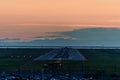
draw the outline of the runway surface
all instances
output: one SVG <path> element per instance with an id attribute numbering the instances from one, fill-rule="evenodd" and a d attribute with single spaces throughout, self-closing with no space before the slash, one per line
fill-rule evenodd
<path id="1" fill-rule="evenodd" d="M 82 61 L 87 60 L 78 50 L 71 48 L 70 48 L 64 47 L 66 48 L 61 48 L 57 49 L 45 54 L 38 57 L 34 59 L 34 61 L 39 60 L 81 60 Z"/>

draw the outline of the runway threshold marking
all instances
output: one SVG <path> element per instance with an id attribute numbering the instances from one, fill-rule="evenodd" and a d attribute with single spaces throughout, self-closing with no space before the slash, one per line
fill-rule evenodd
<path id="1" fill-rule="evenodd" d="M 81 60 L 82 61 L 87 60 L 78 50 L 70 48 L 59 48 L 61 49 L 57 49 L 45 54 L 38 57 L 33 60 Z M 68 57 L 66 56 L 68 53 L 69 56 Z M 61 51 L 62 50 L 64 51 Z M 60 52 L 61 52 L 61 53 L 60 54 Z M 65 54 L 65 52 L 66 52 L 66 53 Z M 57 56 L 59 57 L 56 57 Z"/>

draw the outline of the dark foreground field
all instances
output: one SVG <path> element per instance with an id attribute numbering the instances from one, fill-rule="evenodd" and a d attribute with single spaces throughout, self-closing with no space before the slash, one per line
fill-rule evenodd
<path id="1" fill-rule="evenodd" d="M 107 74 L 115 73 L 120 75 L 120 50 L 118 49 L 79 49 L 79 50 L 87 59 L 87 61 L 60 61 L 62 64 L 61 70 L 68 71 L 82 71 L 97 72 L 95 71 L 99 72 L 103 72 Z M 54 49 L 0 49 L 0 72 L 7 71 L 15 71 L 17 69 L 21 68 L 22 71 L 41 71 L 41 66 L 42 68 L 43 64 L 49 63 L 60 62 L 58 61 L 38 61 L 32 62 L 33 59 L 39 56 L 52 50 Z M 26 64 L 29 63 L 31 64 Z"/>

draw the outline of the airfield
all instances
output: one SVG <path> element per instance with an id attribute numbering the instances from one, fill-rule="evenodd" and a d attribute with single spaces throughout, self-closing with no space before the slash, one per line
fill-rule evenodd
<path id="1" fill-rule="evenodd" d="M 49 52 L 45 54 L 40 56 L 40 57 L 35 58 L 34 61 L 41 60 L 78 60 L 83 61 L 87 59 L 77 50 L 72 48 L 68 48 L 66 47 L 64 48 L 59 48 Z"/>
<path id="2" fill-rule="evenodd" d="M 55 63 L 59 63 L 63 65 L 62 68 L 63 71 L 81 71 L 88 72 L 86 71 L 93 72 L 102 72 L 106 74 L 108 74 L 115 73 L 120 74 L 120 63 L 119 65 L 120 59 L 120 49 L 85 49 L 80 49 L 62 48 L 58 49 L 50 48 L 1 48 L 0 51 L 0 72 L 7 71 L 14 71 L 19 68 L 21 68 L 22 71 L 26 71 L 30 72 L 31 70 L 34 71 L 40 71 L 44 64 Z M 51 56 L 48 56 L 49 55 Z"/>

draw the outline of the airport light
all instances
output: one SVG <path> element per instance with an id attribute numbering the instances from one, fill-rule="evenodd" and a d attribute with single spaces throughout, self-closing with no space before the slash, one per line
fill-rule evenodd
<path id="1" fill-rule="evenodd" d="M 21 56 L 16 56 L 19 58 Z"/>
<path id="2" fill-rule="evenodd" d="M 44 64 L 45 67 L 49 65 L 45 64 Z"/>
<path id="3" fill-rule="evenodd" d="M 60 62 L 59 66 L 61 70 L 62 67 L 62 64 Z"/>
<path id="4" fill-rule="evenodd" d="M 59 66 L 61 72 L 62 69 L 62 64 L 60 62 Z"/>
<path id="5" fill-rule="evenodd" d="M 33 56 L 28 56 L 31 58 Z"/>
<path id="6" fill-rule="evenodd" d="M 42 80 L 44 80 L 44 70 L 43 66 L 41 70 L 42 74 Z"/>

